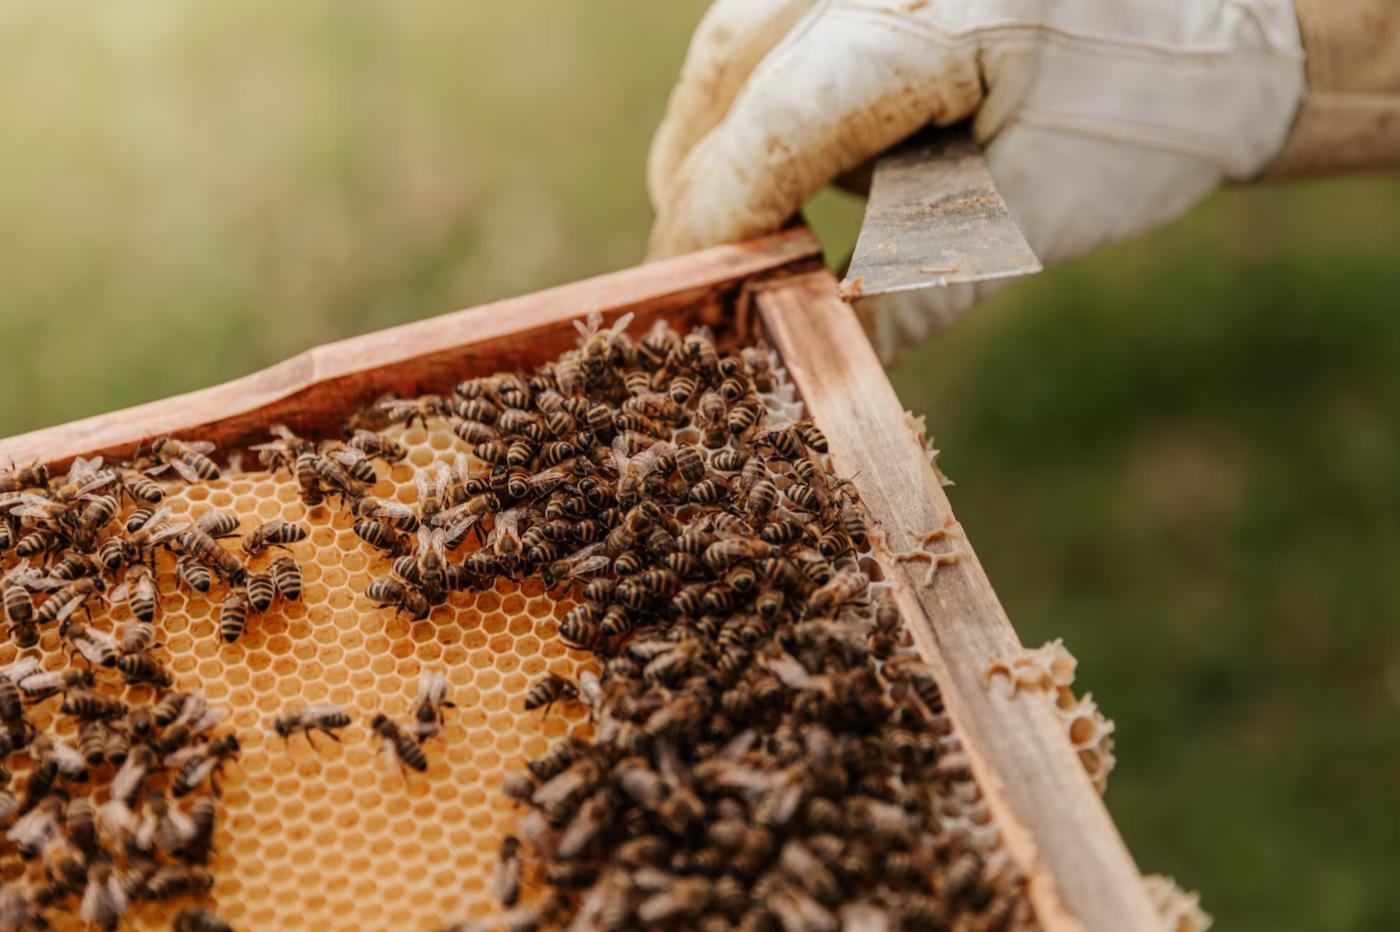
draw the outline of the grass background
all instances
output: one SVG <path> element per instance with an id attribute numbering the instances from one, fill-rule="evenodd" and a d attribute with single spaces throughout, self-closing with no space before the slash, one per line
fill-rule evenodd
<path id="1" fill-rule="evenodd" d="M 1400 181 L 1367 179 L 1221 193 L 1177 225 L 1010 288 L 949 335 L 921 347 L 892 375 L 903 399 L 936 429 L 960 515 L 1027 644 L 1062 635 L 1080 659 L 1080 681 L 1118 722 L 1119 763 L 1106 798 L 1140 865 L 1200 888 L 1221 929 L 1396 929 L 1400 922 L 1394 879 L 1400 856 L 1400 305 Z M 637 262 L 650 218 L 641 182 L 646 146 L 702 1 L 498 4 L 317 2 L 83 4 L 21 0 L 0 5 L 0 321 L 0 436 L 232 378 L 324 341 Z M 851 236 L 860 208 L 830 194 L 811 213 L 833 243 Z"/>

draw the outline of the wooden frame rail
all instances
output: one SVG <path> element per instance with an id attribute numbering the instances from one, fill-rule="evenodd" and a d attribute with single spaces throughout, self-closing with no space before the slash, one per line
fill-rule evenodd
<path id="1" fill-rule="evenodd" d="M 877 549 L 883 571 L 920 650 L 939 678 L 949 712 L 960 731 L 976 777 L 1010 853 L 1026 873 L 1033 907 L 1045 930 L 1099 930 L 1105 932 L 1158 929 L 1162 926 L 1132 859 L 1044 695 L 1024 692 L 1013 700 L 986 688 L 983 675 L 993 658 L 1014 656 L 1021 645 L 983 570 L 965 540 L 956 541 L 964 555 L 936 572 L 932 586 L 923 585 L 928 564 L 899 562 Z M 779 352 L 808 409 L 827 437 L 838 474 L 852 476 L 870 514 L 882 527 L 887 545 L 902 551 L 919 547 L 914 534 L 942 528 L 954 520 L 951 506 L 923 448 L 906 421 L 903 408 L 851 309 L 838 298 L 834 276 L 822 270 L 756 292 L 759 321 Z"/>

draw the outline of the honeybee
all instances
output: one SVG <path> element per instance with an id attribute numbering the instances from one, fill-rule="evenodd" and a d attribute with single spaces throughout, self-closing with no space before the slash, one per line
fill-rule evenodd
<path id="1" fill-rule="evenodd" d="M 613 442 L 612 448 L 614 460 L 618 473 L 617 497 L 620 505 L 630 507 L 637 504 L 642 494 L 642 484 L 652 469 L 665 459 L 674 455 L 674 447 L 668 442 L 661 441 L 653 443 L 634 455 L 629 450 L 628 435 L 619 435 Z"/>
<path id="2" fill-rule="evenodd" d="M 40 462 L 22 467 L 16 467 L 6 471 L 0 471 L 0 494 L 16 492 L 30 489 L 47 487 L 49 480 L 49 472 L 46 466 Z"/>
<path id="3" fill-rule="evenodd" d="M 134 563 L 128 568 L 124 581 L 110 593 L 110 601 L 116 602 L 125 600 L 133 616 L 143 622 L 150 622 L 154 618 L 159 600 L 159 594 L 154 571 L 145 563 Z"/>
<path id="4" fill-rule="evenodd" d="M 50 482 L 47 487 L 47 496 L 53 501 L 62 505 L 69 505 L 85 496 L 105 488 L 116 481 L 117 475 L 113 469 L 103 469 L 103 456 L 92 458 L 76 457 L 63 479 Z"/>
<path id="5" fill-rule="evenodd" d="M 270 608 L 277 592 L 273 578 L 270 572 L 259 572 L 248 575 L 246 582 L 245 590 L 249 606 L 254 612 L 263 612 Z"/>
<path id="6" fill-rule="evenodd" d="M 375 578 L 366 591 L 366 595 L 381 607 L 393 606 L 399 612 L 408 613 L 415 621 L 427 618 L 431 610 L 430 602 L 416 586 L 390 576 Z"/>
<path id="7" fill-rule="evenodd" d="M 217 774 L 228 760 L 238 755 L 240 746 L 236 735 L 230 734 L 214 740 L 203 749 L 189 749 L 185 752 L 178 752 L 165 760 L 165 767 L 180 767 L 171 785 L 171 792 L 177 798 L 187 795 L 209 778 L 214 792 L 218 795 Z"/>
<path id="8" fill-rule="evenodd" d="M 90 599 L 105 592 L 105 584 L 100 577 L 85 577 L 66 584 L 52 592 L 47 599 L 38 609 L 35 618 L 41 625 L 56 621 L 65 622 L 80 608 L 84 607 Z"/>
<path id="9" fill-rule="evenodd" d="M 81 623 L 70 622 L 62 632 L 74 649 L 92 665 L 112 667 L 116 665 L 118 646 L 115 638 L 108 633 Z"/>
<path id="10" fill-rule="evenodd" d="M 514 906 L 518 899 L 520 891 L 521 869 L 519 854 L 519 840 L 513 835 L 507 835 L 502 841 L 492 886 L 496 897 L 502 904 L 508 907 Z"/>
<path id="11" fill-rule="evenodd" d="M 209 481 L 220 477 L 220 470 L 208 456 L 214 449 L 214 444 L 203 441 L 180 441 L 165 435 L 153 442 L 151 446 L 152 453 L 163 463 L 170 466 L 187 482 L 192 484 L 202 481 Z"/>
<path id="12" fill-rule="evenodd" d="M 164 728 L 168 726 L 178 719 L 188 704 L 201 702 L 189 694 L 177 691 L 168 693 L 158 702 L 153 712 L 154 719 L 157 726 Z"/>
<path id="13" fill-rule="evenodd" d="M 208 871 L 201 868 L 178 865 L 163 865 L 155 870 L 146 880 L 144 884 L 145 896 L 152 900 L 161 901 L 184 895 L 202 895 L 213 887 L 214 878 Z"/>
<path id="14" fill-rule="evenodd" d="M 522 509 L 515 508 L 499 513 L 495 517 L 495 523 L 489 539 L 493 547 L 498 562 L 507 569 L 513 568 L 520 559 L 523 551 L 519 528 L 520 519 L 524 513 Z"/>
<path id="15" fill-rule="evenodd" d="M 245 628 L 248 614 L 251 608 L 251 603 L 246 590 L 240 587 L 234 587 L 229 590 L 222 603 L 219 616 L 219 634 L 225 642 L 232 643 L 238 640 Z"/>
<path id="16" fill-rule="evenodd" d="M 464 441 L 474 446 L 492 442 L 499 438 L 499 434 L 494 427 L 472 420 L 460 420 L 453 424 L 454 433 Z"/>
<path id="17" fill-rule="evenodd" d="M 107 932 L 115 929 L 127 911 L 128 900 L 113 866 L 109 863 L 99 862 L 92 867 L 88 874 L 79 910 L 80 920 Z"/>
<path id="18" fill-rule="evenodd" d="M 756 520 L 761 520 L 773 510 L 777 503 L 779 493 L 777 487 L 770 479 L 760 479 L 749 489 L 745 503 L 747 513 Z"/>
<path id="19" fill-rule="evenodd" d="M 304 527 L 282 520 L 271 520 L 260 525 L 244 535 L 242 547 L 245 553 L 250 556 L 260 553 L 271 545 L 286 548 L 289 544 L 300 542 L 306 538 L 308 532 Z"/>
<path id="20" fill-rule="evenodd" d="M 716 477 L 700 480 L 689 489 L 689 500 L 695 504 L 712 505 L 719 504 L 727 499 L 731 491 L 727 483 L 723 479 Z"/>
<path id="21" fill-rule="evenodd" d="M 379 479 L 368 454 L 354 446 L 327 450 L 325 456 L 339 465 L 353 482 L 366 486 L 375 484 Z M 344 491 L 352 492 L 354 487 L 348 484 L 339 487 Z"/>
<path id="22" fill-rule="evenodd" d="M 412 730 L 420 742 L 439 733 L 444 723 L 444 709 L 456 707 L 447 697 L 448 685 L 446 677 L 441 671 L 425 670 L 420 674 L 419 690 L 414 703 L 414 722 Z"/>
<path id="23" fill-rule="evenodd" d="M 123 675 L 128 684 L 150 683 L 160 687 L 169 687 L 174 680 L 163 664 L 147 653 L 123 653 L 118 657 L 116 665 Z"/>
<path id="24" fill-rule="evenodd" d="M 232 926 L 215 913 L 205 908 L 191 906 L 184 909 L 176 916 L 172 927 L 175 932 L 232 932 Z"/>
<path id="25" fill-rule="evenodd" d="M 128 706 L 123 701 L 81 689 L 76 689 L 69 692 L 65 697 L 61 707 L 62 714 L 74 716 L 83 720 L 104 719 L 112 719 L 124 717 L 128 711 Z"/>
<path id="26" fill-rule="evenodd" d="M 298 601 L 301 597 L 303 580 L 301 568 L 294 558 L 289 556 L 279 558 L 269 567 L 277 591 L 284 598 L 290 601 Z"/>
<path id="27" fill-rule="evenodd" d="M 741 400 L 728 410 L 727 419 L 727 426 L 730 434 L 736 437 L 744 436 L 757 427 L 762 421 L 766 411 L 761 401 L 752 395 Z"/>
<path id="28" fill-rule="evenodd" d="M 421 747 L 410 731 L 403 729 L 385 714 L 379 712 L 371 723 L 371 730 L 392 749 L 401 766 L 405 765 L 419 772 L 426 772 L 428 765 L 427 759 Z"/>
<path id="29" fill-rule="evenodd" d="M 350 716 L 340 706 L 329 704 L 321 704 L 279 714 L 273 721 L 272 730 L 286 742 L 294 733 L 304 734 L 309 745 L 314 748 L 313 732 L 321 732 L 336 741 L 340 741 L 337 731 L 349 726 L 351 722 Z"/>
<path id="30" fill-rule="evenodd" d="M 829 452 L 829 446 L 826 436 L 810 419 L 804 419 L 794 423 L 792 427 L 799 435 L 807 447 L 815 452 L 823 454 Z"/>
<path id="31" fill-rule="evenodd" d="M 410 548 L 406 537 L 387 524 L 375 519 L 365 518 L 354 522 L 353 531 L 357 537 L 379 550 L 390 556 L 400 556 L 408 552 Z"/>
<path id="32" fill-rule="evenodd" d="M 364 430 L 355 430 L 347 443 L 349 447 L 360 451 L 368 456 L 381 458 L 387 462 L 398 462 L 405 458 L 408 450 L 400 444 L 376 432 Z"/>
<path id="33" fill-rule="evenodd" d="M 897 655 L 890 658 L 883 666 L 882 673 L 888 678 L 903 687 L 912 690 L 932 715 L 939 716 L 945 711 L 940 689 L 932 672 L 922 661 L 915 657 L 907 655 Z"/>
<path id="34" fill-rule="evenodd" d="M 604 614 L 596 603 L 586 602 L 571 609 L 560 623 L 559 634 L 569 644 L 582 648 L 588 648 L 596 642 L 599 634 L 599 625 Z"/>
<path id="35" fill-rule="evenodd" d="M 63 546 L 65 539 L 62 535 L 55 531 L 44 528 L 37 528 L 29 531 L 19 538 L 15 547 L 15 554 L 22 559 L 36 558 Z"/>
<path id="36" fill-rule="evenodd" d="M 176 545 L 184 555 L 210 568 L 236 586 L 241 584 L 246 577 L 246 570 L 242 562 L 232 553 L 221 546 L 211 537 L 196 527 L 186 527 L 182 529 L 177 525 Z"/>
<path id="37" fill-rule="evenodd" d="M 341 457 L 335 455 L 346 452 L 342 450 L 333 450 L 324 455 L 313 454 L 308 466 L 314 474 L 318 487 L 317 495 L 334 494 L 348 501 L 362 494 L 365 485 L 372 483 L 374 479 L 366 479 L 362 471 L 358 477 L 347 466 L 342 464 Z M 363 455 L 354 450 L 352 455 L 363 461 Z M 365 464 L 369 472 L 373 474 L 373 468 Z"/>
<path id="38" fill-rule="evenodd" d="M 97 534 L 111 522 L 120 509 L 120 504 L 116 496 L 89 494 L 82 497 L 86 504 L 78 515 L 71 534 L 71 541 L 73 548 L 81 553 L 90 553 L 95 549 Z"/>
<path id="39" fill-rule="evenodd" d="M 524 700 L 524 709 L 528 711 L 543 707 L 548 711 L 556 701 L 576 699 L 578 695 L 577 686 L 571 681 L 554 673 L 549 673 L 532 685 Z"/>
<path id="40" fill-rule="evenodd" d="M 38 586 L 44 574 L 36 568 L 29 567 L 27 561 L 22 561 L 0 576 L 0 595 L 11 636 L 21 648 L 33 647 L 38 642 L 39 634 L 35 621 L 35 611 L 30 589 Z"/>
<path id="41" fill-rule="evenodd" d="M 418 515 L 411 506 L 391 499 L 382 499 L 366 495 L 354 500 L 352 511 L 355 516 L 364 519 L 373 519 L 391 526 L 397 530 L 409 533 L 416 532 L 419 526 Z"/>
<path id="42" fill-rule="evenodd" d="M 207 566 L 187 556 L 182 556 L 177 560 L 175 568 L 177 578 L 191 590 L 203 593 L 207 593 L 212 586 L 212 573 Z"/>
<path id="43" fill-rule="evenodd" d="M 194 523 L 195 527 L 210 537 L 216 539 L 223 539 L 237 535 L 240 522 L 239 516 L 228 512 L 214 510 L 205 513 L 196 518 Z"/>

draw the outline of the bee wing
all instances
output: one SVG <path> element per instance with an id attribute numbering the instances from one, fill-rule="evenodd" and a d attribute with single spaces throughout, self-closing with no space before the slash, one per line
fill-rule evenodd
<path id="1" fill-rule="evenodd" d="M 445 539 L 458 540 L 463 536 L 476 524 L 480 521 L 480 515 L 468 514 L 460 520 L 448 525 L 443 531 Z"/>
<path id="2" fill-rule="evenodd" d="M 24 680 L 33 676 L 40 667 L 40 662 L 37 657 L 27 656 L 18 658 L 10 664 L 0 670 L 0 676 L 17 684 Z"/>
<path id="3" fill-rule="evenodd" d="M 171 459 L 166 462 L 188 483 L 196 484 L 200 481 L 200 477 L 197 471 L 190 465 L 179 459 Z"/>
<path id="4" fill-rule="evenodd" d="M 229 711 L 225 706 L 210 707 L 191 725 L 190 732 L 192 736 L 200 735 L 214 727 L 228 717 Z"/>
<path id="5" fill-rule="evenodd" d="M 428 702 L 433 705 L 439 705 L 445 696 L 447 685 L 445 676 L 441 671 L 425 669 L 420 676 L 418 695 L 415 701 L 415 706 Z"/>
<path id="6" fill-rule="evenodd" d="M 186 697 L 179 713 L 172 722 L 172 727 L 186 724 L 202 714 L 207 708 L 207 702 L 201 694 L 191 693 Z"/>
<path id="7" fill-rule="evenodd" d="M 552 778 L 537 789 L 531 797 L 531 801 L 534 805 L 545 808 L 569 798 L 580 788 L 583 778 L 581 770 L 576 765 Z"/>
<path id="8" fill-rule="evenodd" d="M 299 438 L 285 425 L 278 423 L 270 426 L 269 430 L 271 434 L 283 440 L 291 441 Z"/>
<path id="9" fill-rule="evenodd" d="M 117 800 L 129 799 L 136 791 L 148 772 L 148 763 L 143 754 L 131 753 L 119 768 L 111 783 L 111 798 Z"/>
<path id="10" fill-rule="evenodd" d="M 418 472 L 415 476 L 415 484 L 420 502 L 434 495 L 434 488 L 432 480 L 428 476 L 426 471 Z"/>
<path id="11" fill-rule="evenodd" d="M 567 574 L 569 578 L 576 578 L 605 572 L 612 566 L 612 559 L 605 555 L 596 555 L 587 558 L 572 566 Z"/>
<path id="12" fill-rule="evenodd" d="M 511 534 L 517 531 L 520 517 L 522 510 L 518 508 L 513 508 L 496 514 L 494 527 L 496 531 L 502 534 Z"/>
<path id="13" fill-rule="evenodd" d="M 73 615 L 85 602 L 85 597 L 80 595 L 72 598 L 61 607 L 55 617 L 55 621 L 63 622 Z"/>
<path id="14" fill-rule="evenodd" d="M 370 509 L 370 517 L 400 519 L 413 515 L 412 507 L 395 500 L 378 500 L 377 505 Z"/>
<path id="15" fill-rule="evenodd" d="M 441 728 L 436 719 L 427 722 L 414 720 L 409 729 L 410 731 L 420 743 L 436 736 L 441 732 Z"/>
<path id="16" fill-rule="evenodd" d="M 214 443 L 209 441 L 191 440 L 187 440 L 182 443 L 187 449 L 202 454 L 207 455 L 213 452 L 216 448 Z"/>
<path id="17" fill-rule="evenodd" d="M 185 525 L 167 525 L 152 533 L 148 540 L 148 544 L 155 544 L 178 535 L 185 529 Z"/>
<path id="18" fill-rule="evenodd" d="M 343 447 L 329 451 L 328 455 L 345 466 L 354 466 L 367 458 L 361 450 L 350 447 Z"/>
<path id="19" fill-rule="evenodd" d="M 146 476 L 151 477 L 155 477 L 167 472 L 170 468 L 169 464 L 163 462 L 147 468 L 143 471 Z"/>
<path id="20" fill-rule="evenodd" d="M 344 707 L 331 703 L 322 703 L 309 706 L 300 713 L 304 721 L 318 723 L 344 713 Z"/>
<path id="21" fill-rule="evenodd" d="M 203 746 L 189 745 L 178 750 L 166 756 L 161 764 L 167 769 L 174 770 L 181 767 L 195 757 L 201 756 L 205 753 Z M 134 758 L 128 757 L 128 764 Z M 115 789 L 115 779 L 113 794 L 117 795 Z M 121 776 L 119 771 L 118 778 Z"/>
<path id="22" fill-rule="evenodd" d="M 627 452 L 627 443 L 624 435 L 620 433 L 612 440 L 612 452 L 615 464 L 619 474 L 622 474 L 627 467 L 630 457 Z"/>
<path id="23" fill-rule="evenodd" d="M 830 689 L 829 679 L 813 675 L 795 658 L 785 652 L 765 659 L 765 664 L 787 687 L 798 690 L 815 688 L 819 689 L 823 685 Z"/>
<path id="24" fill-rule="evenodd" d="M 585 704 L 595 712 L 600 710 L 603 700 L 603 693 L 600 681 L 596 673 L 590 670 L 585 670 L 579 675 L 577 684 L 580 697 Z"/>
<path id="25" fill-rule="evenodd" d="M 454 456 L 453 467 L 457 480 L 465 486 L 470 477 L 470 458 L 465 452 L 459 452 Z"/>
<path id="26" fill-rule="evenodd" d="M 77 494 L 83 498 L 89 498 L 91 493 L 113 483 L 117 478 L 117 474 L 110 470 L 95 474 L 77 489 Z"/>
<path id="27" fill-rule="evenodd" d="M 62 741 L 56 741 L 52 746 L 52 753 L 61 773 L 65 776 L 71 778 L 83 774 L 86 770 L 86 762 L 82 754 L 74 747 Z"/>
<path id="28" fill-rule="evenodd" d="M 715 756 L 718 760 L 737 761 L 742 760 L 754 746 L 758 736 L 755 729 L 751 728 L 744 730 L 737 734 L 722 746 Z"/>
<path id="29" fill-rule="evenodd" d="M 639 454 L 635 459 L 635 467 L 640 476 L 645 477 L 659 460 L 664 456 L 674 453 L 674 446 L 666 441 L 658 441 Z"/>
<path id="30" fill-rule="evenodd" d="M 123 582 L 109 592 L 108 598 L 112 602 L 120 602 L 126 599 L 131 588 L 130 583 Z"/>

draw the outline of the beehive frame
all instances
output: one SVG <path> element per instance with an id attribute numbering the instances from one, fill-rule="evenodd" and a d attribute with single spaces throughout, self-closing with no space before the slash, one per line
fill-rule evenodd
<path id="1" fill-rule="evenodd" d="M 920 651 L 937 672 L 981 789 L 1009 852 L 1026 876 L 1036 917 L 1044 929 L 1147 930 L 1161 925 L 1133 861 L 1043 694 L 1023 694 L 1012 701 L 985 688 L 983 675 L 991 659 L 1013 655 L 1020 644 L 968 542 L 959 542 L 964 555 L 924 585 L 925 568 L 895 560 L 892 553 L 915 547 L 914 534 L 956 524 L 937 477 L 850 309 L 836 297 L 835 278 L 820 268 L 819 246 L 805 229 L 795 228 L 745 244 L 725 246 L 320 347 L 263 372 L 213 388 L 0 441 L 0 464 L 40 461 L 61 466 L 77 456 L 124 456 L 163 433 L 197 436 L 232 452 L 265 438 L 268 425 L 281 422 L 308 436 L 332 436 L 347 413 L 390 390 L 406 395 L 445 390 L 462 378 L 535 364 L 574 345 L 573 320 L 598 310 L 609 320 L 632 311 L 640 331 L 660 317 L 681 328 L 703 321 L 743 337 L 764 336 L 775 345 L 809 411 L 827 434 L 837 471 L 853 479 L 885 538 L 877 554 Z"/>

